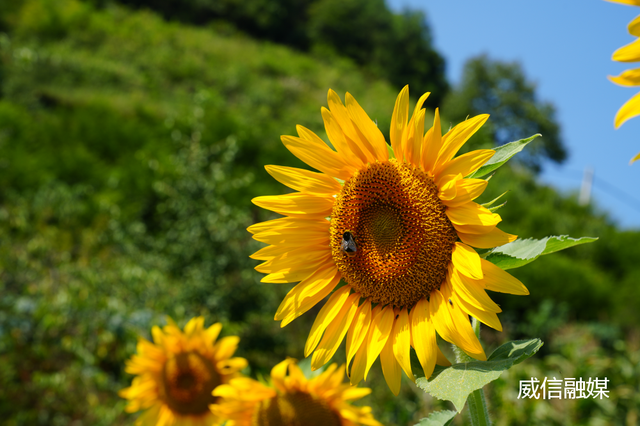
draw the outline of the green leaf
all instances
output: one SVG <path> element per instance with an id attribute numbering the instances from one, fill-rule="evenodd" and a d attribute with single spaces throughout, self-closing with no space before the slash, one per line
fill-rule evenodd
<path id="1" fill-rule="evenodd" d="M 436 367 L 432 376 L 429 380 L 422 378 L 416 379 L 416 384 L 422 389 L 438 399 L 451 401 L 459 412 L 463 409 L 468 396 L 476 390 L 497 379 L 504 371 L 530 357 L 536 353 L 544 343 L 538 338 L 528 340 L 510 341 L 497 348 L 489 357 L 487 361 L 475 361 L 455 364 L 449 367 L 443 368 Z"/>
<path id="2" fill-rule="evenodd" d="M 457 412 L 448 410 L 433 412 L 426 418 L 421 419 L 415 426 L 445 426 L 450 425 Z"/>
<path id="3" fill-rule="evenodd" d="M 505 270 L 523 266 L 533 261 L 540 256 L 552 253 L 578 245 L 596 241 L 599 238 L 589 237 L 573 238 L 565 235 L 563 236 L 556 236 L 546 237 L 542 239 L 519 239 L 499 247 L 494 248 L 486 255 L 486 259 Z"/>
<path id="4" fill-rule="evenodd" d="M 479 178 L 484 176 L 499 168 L 517 153 L 521 151 L 528 144 L 541 135 L 540 134 L 536 134 L 528 138 L 505 144 L 500 146 L 495 149 L 495 153 L 479 170 L 466 177 L 471 178 Z"/>

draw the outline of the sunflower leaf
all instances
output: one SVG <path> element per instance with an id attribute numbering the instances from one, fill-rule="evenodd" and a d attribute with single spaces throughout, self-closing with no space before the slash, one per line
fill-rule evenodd
<path id="1" fill-rule="evenodd" d="M 426 392 L 439 399 L 452 401 L 458 413 L 462 411 L 469 395 L 476 390 L 482 388 L 487 384 L 496 379 L 505 371 L 535 354 L 543 344 L 542 340 L 536 339 L 512 341 L 503 344 L 490 355 L 487 361 L 475 361 L 455 364 L 445 368 L 436 368 L 430 379 L 422 378 L 416 379 L 416 384 Z"/>
<path id="2" fill-rule="evenodd" d="M 449 410 L 444 410 L 430 413 L 430 415 L 426 418 L 421 419 L 415 426 L 445 426 L 450 425 L 457 412 Z"/>
<path id="3" fill-rule="evenodd" d="M 389 159 L 396 159 L 395 154 L 391 145 L 387 144 L 386 145 L 388 153 Z"/>
<path id="4" fill-rule="evenodd" d="M 521 267 L 535 260 L 540 256 L 552 253 L 578 245 L 596 241 L 599 238 L 589 237 L 573 238 L 565 235 L 563 236 L 556 236 L 546 237 L 542 239 L 519 239 L 512 242 L 495 248 L 490 251 L 485 258 L 496 265 L 505 270 Z"/>
<path id="5" fill-rule="evenodd" d="M 495 153 L 479 170 L 466 177 L 471 178 L 479 178 L 484 176 L 499 168 L 517 153 L 521 151 L 529 143 L 541 135 L 540 134 L 536 134 L 528 138 L 508 143 L 495 148 Z"/>

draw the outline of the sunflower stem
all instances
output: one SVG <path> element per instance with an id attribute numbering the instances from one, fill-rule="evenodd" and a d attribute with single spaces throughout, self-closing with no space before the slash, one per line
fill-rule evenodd
<path id="1" fill-rule="evenodd" d="M 483 388 L 476 390 L 470 394 L 467 400 L 471 422 L 472 426 L 491 426 L 485 398 Z"/>
<path id="2" fill-rule="evenodd" d="M 491 426 L 486 401 L 482 387 L 481 389 L 476 390 L 470 394 L 467 400 L 471 422 L 472 426 Z M 460 363 L 477 361 L 468 355 L 461 349 L 454 345 L 453 347 L 456 358 L 456 362 Z M 480 338 L 480 323 L 476 318 L 471 317 L 472 321 L 471 323 L 473 331 L 478 338 Z"/>

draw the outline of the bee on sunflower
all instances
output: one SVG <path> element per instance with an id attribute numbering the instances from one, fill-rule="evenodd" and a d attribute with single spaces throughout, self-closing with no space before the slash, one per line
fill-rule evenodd
<path id="1" fill-rule="evenodd" d="M 297 191 L 289 194 L 254 198 L 252 203 L 285 217 L 256 224 L 248 229 L 256 240 L 268 244 L 250 257 L 264 261 L 255 270 L 267 274 L 261 281 L 269 283 L 298 283 L 285 297 L 274 316 L 284 326 L 330 296 L 318 313 L 305 346 L 305 356 L 312 355 L 312 368 L 316 369 L 329 362 L 346 336 L 347 371 L 353 385 L 365 378 L 374 362 L 379 356 L 384 376 L 392 392 L 398 395 L 402 370 L 413 380 L 409 348 L 414 349 L 426 377 L 431 375 L 436 364 L 450 365 L 436 344 L 436 333 L 475 359 L 486 360 L 486 355 L 470 324 L 470 315 L 494 329 L 502 330 L 497 314 L 502 310 L 487 296 L 486 290 L 523 295 L 529 293 L 521 282 L 503 270 L 480 257 L 474 248 L 489 249 L 514 241 L 517 237 L 496 228 L 502 217 L 475 202 L 487 186 L 487 180 L 467 178 L 492 157 L 495 151 L 484 148 L 455 157 L 460 148 L 487 121 L 488 115 L 473 116 L 442 135 L 439 114 L 436 108 L 433 126 L 424 133 L 425 111 L 422 106 L 429 93 L 420 97 L 409 119 L 409 93 L 407 85 L 398 95 L 392 115 L 389 145 L 376 125 L 348 92 L 345 105 L 333 90 L 328 93 L 328 109 L 322 108 L 324 124 L 333 149 L 314 133 L 302 126 L 297 126 L 298 136 L 282 136 L 282 142 L 289 151 L 319 172 L 289 167 L 269 165 L 265 168 L 275 179 Z"/>

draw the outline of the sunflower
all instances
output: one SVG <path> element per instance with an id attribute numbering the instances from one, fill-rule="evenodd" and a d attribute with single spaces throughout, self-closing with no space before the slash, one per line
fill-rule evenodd
<path id="1" fill-rule="evenodd" d="M 137 347 L 137 352 L 126 364 L 126 372 L 135 375 L 131 387 L 121 390 L 118 395 L 129 400 L 126 411 L 131 412 L 146 410 L 135 424 L 165 426 L 175 425 L 206 426 L 220 424 L 219 419 L 209 410 L 209 405 L 218 401 L 211 393 L 216 386 L 229 382 L 247 363 L 244 358 L 231 358 L 236 349 L 239 339 L 235 336 L 225 337 L 216 342 L 222 326 L 219 322 L 204 330 L 204 317 L 197 317 L 190 320 L 182 332 L 171 319 L 162 331 L 157 325 L 152 328 L 153 343 L 140 338 Z"/>
<path id="2" fill-rule="evenodd" d="M 332 363 L 322 374 L 308 380 L 292 359 L 287 359 L 274 367 L 271 371 L 272 388 L 249 378 L 240 378 L 232 379 L 229 384 L 217 387 L 213 394 L 221 398 L 217 404 L 211 406 L 211 410 L 220 418 L 229 420 L 226 426 L 354 426 L 360 425 L 381 426 L 372 416 L 370 407 L 356 407 L 346 402 L 360 398 L 372 392 L 367 388 L 357 388 L 342 383 L 345 370 Z"/>
<path id="3" fill-rule="evenodd" d="M 615 128 L 619 128 L 626 121 L 640 114 L 640 92 L 630 99 L 618 110 L 614 122 Z M 640 62 L 640 39 L 637 39 L 629 44 L 620 48 L 613 53 L 612 60 L 620 62 Z M 613 82 L 622 86 L 640 86 L 640 68 L 626 70 L 618 76 L 609 76 L 608 78 Z M 628 30 L 630 34 L 636 37 L 640 37 L 640 15 L 628 24 Z M 608 1 L 627 5 L 640 6 L 640 0 L 608 0 Z M 632 163 L 640 159 L 640 152 L 629 161 Z"/>
<path id="4" fill-rule="evenodd" d="M 513 241 L 517 237 L 498 230 L 499 215 L 474 202 L 487 186 L 487 180 L 464 178 L 479 168 L 494 154 L 494 150 L 476 150 L 454 158 L 460 147 L 487 121 L 488 115 L 479 115 L 457 125 L 443 136 L 440 129 L 439 113 L 436 108 L 433 127 L 424 134 L 425 109 L 420 109 L 429 93 L 420 98 L 409 121 L 409 95 L 407 86 L 400 92 L 393 111 L 389 147 L 381 132 L 351 95 L 346 93 L 346 107 L 334 91 L 328 93 L 329 109 L 322 108 L 325 129 L 335 151 L 308 129 L 297 126 L 299 137 L 283 136 L 282 141 L 293 154 L 321 173 L 283 166 L 266 166 L 267 171 L 277 180 L 299 192 L 276 196 L 263 196 L 253 199 L 253 204 L 286 216 L 249 227 L 253 238 L 270 245 L 253 254 L 252 258 L 266 261 L 255 268 L 267 275 L 261 281 L 272 283 L 300 282 L 285 297 L 274 316 L 283 327 L 330 295 L 315 320 L 305 346 L 305 357 L 312 354 L 312 368 L 316 369 L 329 361 L 346 335 L 346 357 L 348 373 L 353 384 L 365 379 L 374 361 L 380 356 L 384 376 L 392 392 L 399 393 L 401 369 L 413 380 L 410 359 L 410 346 L 414 349 L 426 377 L 432 374 L 435 364 L 449 365 L 436 343 L 436 333 L 478 360 L 485 360 L 486 356 L 470 325 L 469 315 L 498 330 L 502 328 L 496 314 L 502 310 L 486 295 L 486 290 L 517 294 L 529 294 L 521 282 L 480 256 L 472 247 L 488 249 Z"/>

